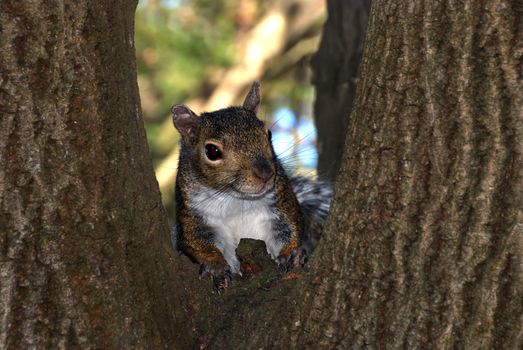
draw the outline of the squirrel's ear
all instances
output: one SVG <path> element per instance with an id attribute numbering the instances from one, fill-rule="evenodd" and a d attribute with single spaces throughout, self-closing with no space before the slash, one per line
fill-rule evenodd
<path id="1" fill-rule="evenodd" d="M 254 112 L 255 114 L 257 113 L 260 102 L 261 97 L 260 92 L 260 84 L 258 81 L 254 81 L 243 103 L 243 107 L 248 110 Z"/>
<path id="2" fill-rule="evenodd" d="M 199 119 L 195 113 L 186 106 L 182 104 L 174 105 L 171 109 L 173 116 L 173 123 L 175 127 L 181 134 L 185 142 L 191 144 L 195 141 L 198 127 L 199 127 Z"/>

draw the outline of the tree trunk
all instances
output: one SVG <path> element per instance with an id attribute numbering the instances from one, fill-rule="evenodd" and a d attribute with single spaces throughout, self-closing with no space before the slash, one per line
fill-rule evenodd
<path id="1" fill-rule="evenodd" d="M 237 278 L 223 295 L 212 294 L 209 279 L 198 280 L 197 266 L 174 254 L 168 239 L 168 228 L 147 150 L 137 94 L 132 34 L 134 1 L 73 2 L 0 2 L 0 111 L 0 346 L 5 349 L 44 348 L 358 348 L 439 347 L 476 348 L 521 346 L 522 290 L 522 226 L 518 211 L 521 201 L 521 54 L 520 8 L 495 0 L 476 6 L 471 2 L 425 3 L 401 1 L 374 1 L 358 96 L 351 118 L 332 214 L 324 237 L 307 267 L 280 277 L 262 244 L 241 243 L 238 253 L 250 264 L 250 278 Z"/>
<path id="2" fill-rule="evenodd" d="M 328 227 L 312 262 L 311 280 L 304 284 L 291 337 L 285 336 L 297 348 L 415 348 L 516 349 L 522 347 L 523 293 L 523 225 L 521 219 L 523 81 L 522 76 L 523 51 L 522 8 L 520 3 L 499 0 L 424 2 L 378 0 L 373 2 L 357 97 L 350 119 L 345 150 Z"/>
<path id="3" fill-rule="evenodd" d="M 2 0 L 0 7 L 0 214 L 0 349 L 112 348 L 116 349 L 173 347 L 176 342 L 181 348 L 193 341 L 185 314 L 173 306 L 180 304 L 169 241 L 169 230 L 147 148 L 137 91 L 133 32 L 136 1 L 34 1 Z"/>
<path id="4" fill-rule="evenodd" d="M 334 181 L 339 168 L 345 137 L 357 84 L 357 75 L 362 53 L 370 7 L 370 0 L 345 1 L 341 0 L 327 0 L 328 18 L 325 24 L 321 43 L 317 53 L 312 58 L 311 65 L 313 72 L 313 82 L 316 92 L 316 98 L 314 104 L 315 123 L 317 128 L 319 156 L 318 163 L 318 172 L 323 179 Z"/>

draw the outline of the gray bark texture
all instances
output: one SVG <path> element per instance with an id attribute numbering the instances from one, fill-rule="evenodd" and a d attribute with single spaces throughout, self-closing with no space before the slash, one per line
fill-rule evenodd
<path id="1" fill-rule="evenodd" d="M 293 348 L 397 348 L 521 349 L 523 345 L 523 263 L 522 182 L 523 52 L 522 3 L 517 1 L 490 0 L 480 1 L 395 1 L 375 0 L 372 5 L 357 95 L 351 116 L 330 219 L 323 239 L 311 262 L 310 278 L 300 295 L 290 343 Z"/>
<path id="2" fill-rule="evenodd" d="M 133 40 L 134 1 L 25 2 L 0 0 L 0 349 L 128 349 L 205 349 L 502 348 L 513 349 L 522 347 L 522 225 L 521 221 L 522 139 L 522 6 L 501 0 L 428 2 L 374 0 L 356 100 L 349 122 L 333 207 L 325 235 L 306 268 L 279 275 L 261 242 L 243 242 L 238 249 L 245 277 L 236 277 L 222 294 L 212 293 L 210 278 L 198 279 L 198 266 L 175 254 L 169 242 L 169 229 L 146 145 L 137 92 Z"/>
<path id="3" fill-rule="evenodd" d="M 189 337 L 184 314 L 171 305 L 178 305 L 167 220 L 161 201 L 146 143 L 138 96 L 134 58 L 134 14 L 136 1 L 35 1 L 1 0 L 0 5 L 0 327 L 0 349 L 89 349 L 172 348 L 175 342 L 182 348 Z"/>
<path id="4" fill-rule="evenodd" d="M 318 173 L 322 179 L 334 181 L 338 172 L 345 141 L 345 136 L 356 90 L 358 70 L 362 55 L 371 0 L 346 1 L 334 0 L 327 0 L 328 18 L 324 26 L 321 42 L 317 53 L 312 57 L 311 66 L 313 73 L 313 82 L 316 92 L 314 107 L 315 124 L 317 129 L 319 157 L 318 162 Z"/>

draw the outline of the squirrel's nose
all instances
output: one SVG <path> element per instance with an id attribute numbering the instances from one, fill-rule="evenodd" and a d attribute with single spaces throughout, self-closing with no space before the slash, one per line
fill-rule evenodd
<path id="1" fill-rule="evenodd" d="M 253 165 L 253 171 L 254 175 L 265 182 L 269 181 L 274 175 L 274 170 L 270 163 L 263 157 L 258 157 L 255 161 Z"/>

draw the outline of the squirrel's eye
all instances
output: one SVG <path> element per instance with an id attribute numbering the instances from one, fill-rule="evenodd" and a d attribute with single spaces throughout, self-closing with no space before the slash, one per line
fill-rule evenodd
<path id="1" fill-rule="evenodd" d="M 222 152 L 220 150 L 216 145 L 210 143 L 205 145 L 205 153 L 208 159 L 212 161 L 216 161 L 223 158 Z"/>

